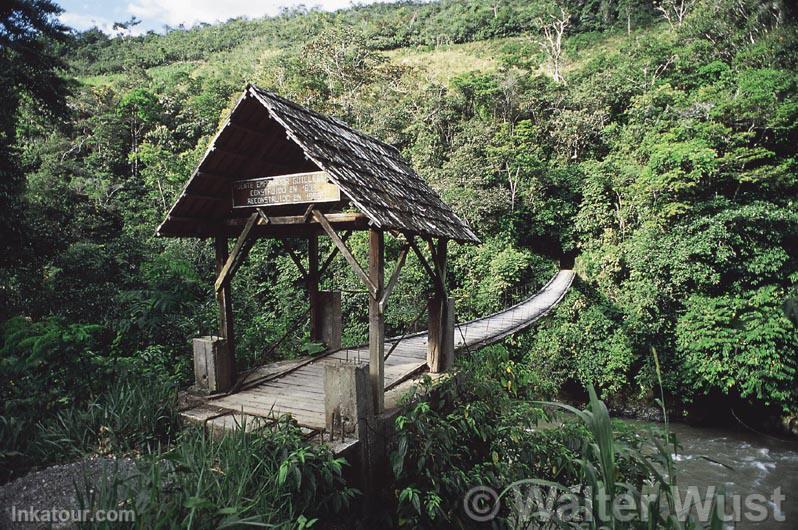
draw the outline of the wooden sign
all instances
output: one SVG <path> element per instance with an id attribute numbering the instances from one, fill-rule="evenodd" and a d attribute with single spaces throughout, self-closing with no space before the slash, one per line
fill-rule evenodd
<path id="1" fill-rule="evenodd" d="M 329 182 L 327 173 L 323 171 L 300 173 L 270 177 L 241 180 L 233 182 L 232 193 L 233 208 L 240 208 L 313 203 L 336 202 L 340 200 L 340 190 L 337 185 Z"/>

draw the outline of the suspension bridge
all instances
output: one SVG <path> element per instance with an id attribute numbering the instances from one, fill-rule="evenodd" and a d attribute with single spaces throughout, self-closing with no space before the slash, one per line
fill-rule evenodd
<path id="1" fill-rule="evenodd" d="M 253 85 L 248 85 L 156 232 L 161 237 L 213 239 L 217 274 L 213 286 L 219 313 L 219 333 L 193 338 L 195 385 L 184 397 L 183 416 L 213 429 L 227 430 L 243 423 L 248 428 L 273 425 L 276 419 L 290 415 L 309 437 L 318 437 L 333 444 L 336 453 L 351 452 L 364 470 L 378 470 L 384 461 L 397 399 L 423 370 L 436 379 L 450 372 L 456 354 L 497 341 L 532 324 L 560 302 L 574 278 L 571 271 L 560 271 L 537 294 L 492 315 L 457 324 L 455 303 L 448 284 L 447 257 L 450 241 L 461 245 L 481 243 L 476 231 L 444 202 L 438 193 L 405 161 L 398 149 L 336 120 Z M 233 279 L 254 245 L 261 239 L 272 239 L 296 265 L 307 293 L 310 340 L 325 346 L 326 354 L 266 365 L 244 373 L 237 372 Z M 418 318 L 427 313 L 427 331 L 396 337 L 385 337 L 385 313 L 409 255 L 414 256 L 428 280 L 429 296 Z M 342 291 L 320 289 L 336 255 L 342 257 L 368 297 L 368 344 L 342 349 Z M 353 249 L 346 240 L 357 231 L 367 233 L 367 248 Z M 239 295 L 251 296 L 254 288 L 245 281 L 234 284 Z M 386 278 L 386 261 L 390 257 L 396 261 Z M 264 351 L 267 358 L 280 343 L 281 339 Z M 329 249 L 325 259 L 320 255 L 323 247 Z"/>
<path id="2" fill-rule="evenodd" d="M 249 374 L 237 392 L 210 399 L 183 412 L 184 417 L 195 422 L 201 422 L 211 428 L 230 429 L 240 425 L 257 426 L 283 415 L 291 415 L 309 435 L 322 434 L 326 427 L 324 375 L 325 366 L 349 362 L 366 361 L 369 357 L 368 344 L 353 348 L 345 348 L 312 358 L 265 366 Z M 574 271 L 562 270 L 555 275 L 541 290 L 519 303 L 491 315 L 455 325 L 455 351 L 462 354 L 470 350 L 491 344 L 530 326 L 554 308 L 566 294 L 573 280 Z M 385 343 L 385 390 L 389 392 L 405 381 L 425 370 L 427 366 L 427 331 L 406 336 L 387 339 Z"/>

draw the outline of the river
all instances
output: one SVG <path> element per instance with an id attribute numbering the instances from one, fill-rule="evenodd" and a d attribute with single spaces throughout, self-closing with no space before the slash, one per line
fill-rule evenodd
<path id="1" fill-rule="evenodd" d="M 750 517 L 741 517 L 741 521 L 728 521 L 724 528 L 738 530 L 758 529 L 765 530 L 798 530 L 798 441 L 791 441 L 749 431 L 690 426 L 683 423 L 671 423 L 670 428 L 682 446 L 681 451 L 673 456 L 678 471 L 677 480 L 683 494 L 687 486 L 696 486 L 702 497 L 709 486 L 725 486 L 727 498 L 727 514 L 734 513 L 733 496 L 740 496 L 740 508 L 737 513 L 759 516 L 763 510 L 746 510 L 746 496 L 759 495 L 764 497 L 750 497 L 748 502 L 767 507 L 768 518 L 763 521 L 752 521 Z M 628 421 L 630 425 L 638 424 L 643 431 L 656 424 L 639 421 Z M 787 498 L 780 503 L 774 501 L 774 494 L 777 490 Z M 729 467 L 707 460 L 705 456 L 724 464 Z"/>

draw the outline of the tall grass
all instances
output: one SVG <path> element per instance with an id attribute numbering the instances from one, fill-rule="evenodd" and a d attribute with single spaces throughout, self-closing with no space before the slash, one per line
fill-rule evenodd
<path id="1" fill-rule="evenodd" d="M 588 389 L 590 402 L 585 410 L 579 410 L 569 405 L 555 402 L 541 402 L 541 404 L 566 410 L 574 414 L 589 430 L 591 437 L 583 446 L 582 458 L 578 459 L 580 488 L 582 513 L 589 513 L 590 517 L 580 522 L 579 528 L 594 530 L 603 529 L 652 528 L 678 530 L 701 528 L 700 523 L 677 512 L 677 475 L 671 454 L 678 448 L 675 440 L 666 427 L 663 433 L 653 435 L 650 439 L 654 447 L 653 452 L 630 446 L 616 438 L 606 404 L 599 399 L 592 385 Z M 633 483 L 622 479 L 617 463 L 619 457 L 635 463 L 643 472 L 644 480 Z M 619 518 L 614 508 L 620 495 L 631 496 L 635 501 L 631 504 L 624 504 L 625 518 Z M 710 528 L 720 528 L 720 520 L 713 506 Z M 555 488 L 564 491 L 574 491 L 566 485 L 551 483 Z M 664 403 L 660 403 L 664 414 Z"/>
<path id="2" fill-rule="evenodd" d="M 174 387 L 153 377 L 130 376 L 112 385 L 108 391 L 82 404 L 75 404 L 44 418 L 33 416 L 0 416 L 0 484 L 23 474 L 33 467 L 75 460 L 89 454 L 125 454 L 149 451 L 163 444 L 168 444 L 179 428 L 177 395 Z"/>
<path id="3" fill-rule="evenodd" d="M 89 453 L 97 452 L 101 454 L 151 450 L 160 444 L 168 443 L 179 426 L 177 395 L 174 388 L 149 378 L 132 378 L 115 385 L 106 393 L 82 407 L 72 407 L 37 425 L 37 435 L 33 452 L 39 462 L 50 462 L 73 459 Z"/>
<path id="4" fill-rule="evenodd" d="M 285 417 L 272 426 L 248 431 L 246 424 L 220 437 L 207 436 L 199 427 L 184 431 L 170 450 L 161 454 L 151 454 L 140 460 L 134 474 L 118 469 L 97 485 L 87 484 L 79 498 L 82 509 L 133 509 L 136 514 L 135 528 L 225 528 L 235 526 L 259 526 L 273 528 L 301 528 L 311 526 L 320 518 L 334 520 L 346 512 L 357 491 L 346 486 L 342 473 L 344 460 L 335 458 L 327 448 L 308 444 L 295 424 Z M 94 524 L 89 527 L 104 528 L 104 524 Z"/>

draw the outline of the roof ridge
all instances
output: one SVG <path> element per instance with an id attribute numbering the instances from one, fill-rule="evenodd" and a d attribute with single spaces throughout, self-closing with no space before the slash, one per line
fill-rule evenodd
<path id="1" fill-rule="evenodd" d="M 252 88 L 257 91 L 266 96 L 278 100 L 282 103 L 302 112 L 310 114 L 325 121 L 330 122 L 360 137 L 379 144 L 387 148 L 396 152 L 396 154 L 400 155 L 398 148 L 386 142 L 362 132 L 358 130 L 339 118 L 333 116 L 329 116 L 319 112 L 300 105 L 273 92 L 260 87 L 249 82 L 248 88 Z"/>

